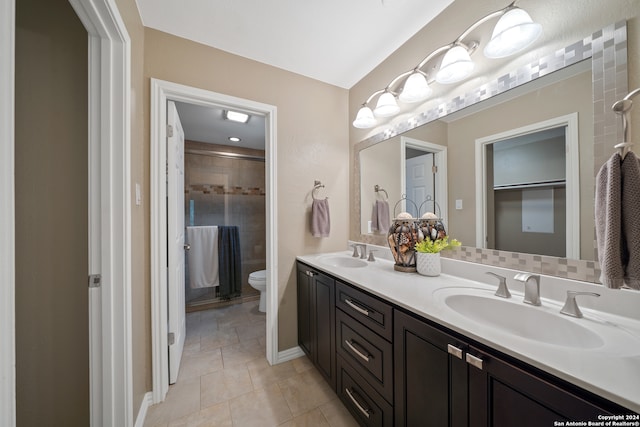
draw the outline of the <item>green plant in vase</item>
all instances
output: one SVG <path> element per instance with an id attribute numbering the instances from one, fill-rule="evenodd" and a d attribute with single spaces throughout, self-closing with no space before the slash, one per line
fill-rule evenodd
<path id="1" fill-rule="evenodd" d="M 434 240 L 427 238 L 415 244 L 415 250 L 420 253 L 432 253 L 432 254 L 441 252 L 443 250 L 450 249 L 461 246 L 461 242 L 456 239 L 449 241 L 449 237 L 445 235 L 445 237 Z"/>

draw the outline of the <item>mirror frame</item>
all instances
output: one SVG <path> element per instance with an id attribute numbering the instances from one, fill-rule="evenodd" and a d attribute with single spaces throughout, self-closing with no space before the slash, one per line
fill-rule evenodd
<path id="1" fill-rule="evenodd" d="M 425 111 L 418 111 L 410 119 L 394 125 L 358 143 L 353 146 L 353 178 L 352 182 L 353 198 L 351 202 L 351 236 L 353 240 L 387 247 L 386 235 L 370 235 L 361 233 L 360 151 L 391 138 L 527 83 L 534 81 L 538 78 L 585 60 L 591 60 L 594 139 L 594 176 L 614 151 L 612 141 L 622 141 L 623 134 L 616 115 L 610 108 L 613 103 L 625 96 L 628 91 L 627 50 L 627 21 L 621 21 L 598 30 L 584 39 L 549 54 L 508 74 L 498 77 L 471 91 Z M 442 252 L 444 257 L 501 267 L 590 282 L 599 283 L 600 270 L 598 262 L 512 252 L 463 246 L 457 250 Z M 594 229 L 594 252 L 596 247 Z"/>

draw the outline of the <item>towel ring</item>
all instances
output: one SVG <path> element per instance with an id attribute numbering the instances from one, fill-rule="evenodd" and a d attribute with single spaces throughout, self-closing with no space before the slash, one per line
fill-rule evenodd
<path id="1" fill-rule="evenodd" d="M 623 99 L 616 102 L 611 107 L 613 111 L 621 116 L 623 128 L 623 141 L 614 147 L 619 150 L 621 156 L 623 160 L 630 150 L 633 145 L 631 141 L 630 128 L 631 121 L 630 112 L 633 106 L 631 99 L 640 93 L 640 88 L 637 88 L 626 95 Z"/>
<path id="2" fill-rule="evenodd" d="M 324 188 L 325 187 L 320 181 L 316 180 L 314 182 L 314 187 L 312 191 L 312 198 L 315 200 L 319 200 L 316 196 L 316 192 L 319 191 L 320 188 Z"/>
<path id="3" fill-rule="evenodd" d="M 376 184 L 374 187 L 374 191 L 377 193 L 382 192 L 384 192 L 385 196 L 386 196 L 384 200 L 388 200 L 388 196 L 389 198 L 387 191 L 380 187 L 380 186 Z"/>

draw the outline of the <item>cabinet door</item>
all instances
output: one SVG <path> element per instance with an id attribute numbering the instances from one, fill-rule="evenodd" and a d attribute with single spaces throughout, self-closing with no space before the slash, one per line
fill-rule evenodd
<path id="1" fill-rule="evenodd" d="M 462 360 L 466 345 L 458 340 L 413 317 L 396 310 L 394 316 L 395 398 L 395 426 L 467 426 L 468 416 L 467 403 L 467 363 Z"/>
<path id="2" fill-rule="evenodd" d="M 601 405 L 593 403 L 591 396 L 588 402 L 583 396 L 585 392 L 576 389 L 572 391 L 551 381 L 524 370 L 492 355 L 488 355 L 472 347 L 469 350 L 469 354 L 476 357 L 476 366 L 469 366 L 469 378 L 470 426 L 510 427 L 515 425 L 524 427 L 551 426 L 557 421 L 598 421 L 598 415 L 613 413 L 622 413 L 629 412 L 621 408 L 612 408 L 605 402 Z M 478 360 L 482 361 L 480 366 Z"/>
<path id="3" fill-rule="evenodd" d="M 335 298 L 335 281 L 330 277 L 320 273 L 317 273 L 313 276 L 315 297 L 315 306 L 312 327 L 316 334 L 315 351 L 315 362 L 317 367 L 335 391 Z"/>
<path id="4" fill-rule="evenodd" d="M 313 270 L 302 264 L 297 264 L 297 303 L 298 325 L 298 343 L 302 349 L 313 362 L 314 360 L 313 354 L 314 350 L 312 328 L 312 314 L 313 292 L 313 285 L 312 278 L 309 273 Z"/>

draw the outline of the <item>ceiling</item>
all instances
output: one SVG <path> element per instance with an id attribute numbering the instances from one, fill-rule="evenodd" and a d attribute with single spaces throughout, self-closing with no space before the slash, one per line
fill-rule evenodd
<path id="1" fill-rule="evenodd" d="M 328 0 L 311 2 L 307 0 L 190 0 L 186 1 L 166 0 L 136 0 L 144 26 L 165 32 L 340 87 L 349 89 L 366 75 L 449 5 L 454 0 Z M 223 145 L 236 145 L 247 148 L 264 149 L 264 117 L 253 116 L 245 126 L 222 119 L 222 109 L 202 107 L 176 102 L 186 139 Z M 238 144 L 227 141 L 229 136 L 238 136 L 243 140 Z"/>
<path id="2" fill-rule="evenodd" d="M 145 26 L 211 46 L 228 52 L 347 89 L 354 85 L 442 11 L 454 0 L 328 0 L 319 1 L 299 0 L 136 0 L 142 20 Z"/>

